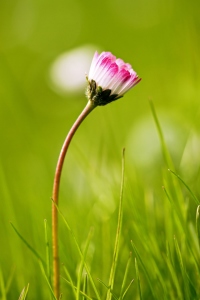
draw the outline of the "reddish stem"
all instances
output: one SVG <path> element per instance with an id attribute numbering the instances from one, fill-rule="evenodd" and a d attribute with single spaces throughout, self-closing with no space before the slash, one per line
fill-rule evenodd
<path id="1" fill-rule="evenodd" d="M 60 153 L 57 164 L 54 179 L 52 197 L 53 202 L 52 203 L 52 240 L 53 262 L 53 284 L 54 292 L 56 299 L 59 299 L 60 294 L 59 271 L 59 264 L 58 241 L 58 212 L 56 206 L 58 206 L 59 190 L 61 174 L 66 154 L 71 141 L 76 131 L 82 122 L 86 117 L 96 106 L 93 102 L 89 101 L 88 101 L 87 105 L 79 116 L 70 130 L 65 140 Z M 53 204 L 55 203 L 56 205 Z"/>

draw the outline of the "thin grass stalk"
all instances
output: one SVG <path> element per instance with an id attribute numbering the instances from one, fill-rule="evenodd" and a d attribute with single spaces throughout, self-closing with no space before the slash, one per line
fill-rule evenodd
<path id="1" fill-rule="evenodd" d="M 6 289 L 4 280 L 1 268 L 0 270 L 0 284 L 1 298 L 3 300 L 7 300 L 6 293 Z"/>
<path id="2" fill-rule="evenodd" d="M 61 175 L 65 158 L 68 148 L 73 137 L 78 128 L 83 121 L 86 117 L 96 106 L 90 101 L 88 101 L 87 105 L 79 116 L 70 130 L 65 140 L 60 153 L 57 164 L 54 178 L 52 196 L 52 201 L 53 199 L 52 206 L 52 241 L 53 263 L 53 279 L 54 295 L 55 293 L 57 299 L 59 299 L 60 290 L 59 275 L 59 263 L 58 240 L 58 212 L 56 206 L 54 205 L 55 203 L 58 207 L 59 191 Z"/>
<path id="3" fill-rule="evenodd" d="M 190 298 L 189 285 L 188 281 L 188 277 L 184 266 L 181 252 L 176 238 L 174 236 L 174 239 L 175 247 L 179 263 L 182 275 L 183 280 L 184 292 L 184 299 L 189 300 Z"/>
<path id="4" fill-rule="evenodd" d="M 39 261 L 39 263 L 41 270 L 46 282 L 47 282 L 47 284 L 51 293 L 52 298 L 53 300 L 57 300 L 54 294 L 54 292 L 52 288 L 51 284 L 46 273 L 43 265 L 41 261 Z"/>
<path id="5" fill-rule="evenodd" d="M 116 236 L 115 241 L 114 251 L 112 264 L 110 273 L 109 282 L 109 291 L 108 289 L 106 300 L 111 300 L 112 295 L 111 291 L 113 290 L 115 275 L 119 251 L 119 245 L 121 233 L 122 226 L 123 212 L 123 198 L 124 184 L 124 180 L 125 162 L 125 147 L 122 152 L 122 175 L 121 182 L 120 197 L 119 206 L 118 219 Z"/>
<path id="6" fill-rule="evenodd" d="M 174 165 L 170 154 L 166 145 L 163 133 L 157 116 L 154 106 L 152 101 L 149 101 L 150 106 L 154 120 L 158 133 L 160 141 L 163 157 L 166 165 L 168 169 L 174 169 Z M 175 180 L 171 179 L 169 179 L 169 184 L 172 194 L 177 196 L 176 197 L 177 201 L 181 209 L 182 205 L 182 204 L 180 200 L 183 200 L 182 191 L 181 193 L 180 187 Z"/>
<path id="7" fill-rule="evenodd" d="M 65 265 L 63 265 L 63 269 L 68 279 L 68 281 L 70 284 L 71 285 L 74 297 L 75 299 L 76 297 L 76 289 L 75 289 L 73 281 L 71 276 Z"/>
<path id="8" fill-rule="evenodd" d="M 152 101 L 149 101 L 150 105 L 150 106 L 152 113 L 156 126 L 159 136 L 161 144 L 163 155 L 165 162 L 168 167 L 169 168 L 173 168 L 174 166 L 170 155 L 167 149 L 167 148 L 164 137 L 159 121 L 157 115 Z"/>
<path id="9" fill-rule="evenodd" d="M 127 263 L 125 271 L 124 276 L 122 283 L 121 289 L 120 293 L 119 300 L 122 300 L 123 299 L 124 289 L 125 291 L 125 286 L 126 282 L 129 269 L 131 261 L 132 256 L 132 252 L 130 252 L 129 258 Z"/>
<path id="10" fill-rule="evenodd" d="M 24 287 L 22 291 L 18 300 L 26 300 L 29 288 L 29 284 L 25 287 Z"/>
<path id="11" fill-rule="evenodd" d="M 141 291 L 140 278 L 138 265 L 136 257 L 135 259 L 135 264 L 136 274 L 138 287 L 139 295 L 139 299 L 142 300 L 142 295 Z"/>
<path id="12" fill-rule="evenodd" d="M 155 293 L 154 291 L 154 287 L 152 286 L 151 279 L 149 275 L 146 267 L 136 247 L 133 242 L 132 240 L 131 243 L 131 244 L 135 253 L 137 259 L 140 263 L 144 273 L 148 282 L 149 286 L 151 290 L 151 292 L 154 298 L 156 299 Z"/>
<path id="13" fill-rule="evenodd" d="M 42 262 L 43 265 L 45 265 L 45 262 L 44 261 L 34 248 L 28 243 L 18 231 L 12 223 L 10 222 L 11 225 L 14 230 L 18 236 L 24 243 L 35 256 L 40 262 Z"/>
<path id="14" fill-rule="evenodd" d="M 76 300 L 79 300 L 80 298 L 80 293 L 81 281 L 83 273 L 84 263 L 85 263 L 85 259 L 89 245 L 91 239 L 93 235 L 94 229 L 95 228 L 91 228 L 91 229 L 88 235 L 82 257 L 79 269 L 77 281 L 77 289 Z"/>
<path id="15" fill-rule="evenodd" d="M 6 292 L 7 294 L 9 290 L 14 276 L 16 267 L 15 266 L 11 269 L 10 274 L 6 283 Z"/>
<path id="16" fill-rule="evenodd" d="M 198 241 L 199 250 L 200 248 L 200 205 L 198 205 L 196 212 L 196 229 Z"/>
<path id="17" fill-rule="evenodd" d="M 122 300 L 124 299 L 133 282 L 134 282 L 134 280 L 133 278 L 125 290 L 122 296 Z"/>
<path id="18" fill-rule="evenodd" d="M 197 198 L 190 188 L 180 176 L 170 169 L 169 170 L 170 172 L 177 177 L 180 181 L 187 189 L 191 195 L 193 199 L 195 202 L 195 204 L 199 205 L 200 203 L 199 199 Z"/>
<path id="19" fill-rule="evenodd" d="M 88 275 L 89 279 L 95 294 L 97 298 L 97 300 L 101 300 L 100 296 L 98 292 L 93 279 L 91 275 L 88 267 L 86 263 L 83 259 L 83 253 L 82 252 L 75 236 L 72 230 L 64 216 L 56 204 L 54 204 L 56 207 L 58 211 L 58 212 L 62 218 L 73 239 L 79 255 L 82 261 L 83 260 L 84 262 L 84 266 Z"/>
<path id="20" fill-rule="evenodd" d="M 174 200 L 172 196 L 171 198 L 171 194 L 170 196 L 166 188 L 164 186 L 163 188 L 163 192 L 164 190 L 166 197 L 167 195 L 167 198 L 172 206 L 172 207 L 174 210 L 177 216 L 181 227 L 184 228 L 185 228 L 185 221 L 179 207 L 177 207 L 177 203 Z M 185 230 L 187 230 L 186 228 Z"/>
<path id="21" fill-rule="evenodd" d="M 173 291 L 173 285 L 176 290 L 177 298 L 177 299 L 182 300 L 183 298 L 182 292 L 177 276 L 175 268 L 174 270 L 174 265 L 173 265 L 171 260 L 169 256 L 168 257 L 164 257 L 164 260 L 169 271 L 169 275 L 170 275 L 172 280 L 171 281 L 171 288 L 169 288 L 169 291 Z"/>
<path id="22" fill-rule="evenodd" d="M 14 230 L 27 247 L 34 255 L 37 259 L 39 263 L 42 273 L 43 274 L 46 281 L 51 292 L 53 299 L 57 300 L 53 292 L 53 290 L 51 286 L 51 282 L 50 282 L 48 277 L 45 271 L 46 269 L 46 265 L 42 258 L 40 256 L 37 252 L 23 237 L 18 231 L 12 223 L 10 223 Z M 22 299 L 24 299 L 23 297 Z"/>
<path id="23" fill-rule="evenodd" d="M 46 252 L 46 271 L 49 282 L 51 282 L 50 264 L 50 252 L 49 241 L 47 229 L 47 221 L 45 218 L 44 223 L 45 238 Z"/>
<path id="24" fill-rule="evenodd" d="M 103 281 L 98 278 L 98 280 L 107 290 L 108 292 L 109 290 L 112 296 L 112 299 L 117 300 L 119 300 L 117 296 L 112 292 L 114 291 L 110 289 L 110 286 L 106 285 Z"/>
<path id="25" fill-rule="evenodd" d="M 93 300 L 96 298 L 92 298 L 86 294 L 82 291 L 80 291 L 80 294 L 84 296 L 84 297 L 89 300 Z M 71 286 L 71 282 L 69 281 L 65 278 L 61 276 L 61 277 L 67 284 Z M 74 286 L 72 287 L 76 290 L 77 289 L 76 286 Z"/>
<path id="26" fill-rule="evenodd" d="M 88 286 L 88 279 L 87 272 L 84 277 L 83 288 L 83 293 L 86 294 L 87 294 Z M 83 294 L 82 300 L 86 300 L 86 298 Z"/>

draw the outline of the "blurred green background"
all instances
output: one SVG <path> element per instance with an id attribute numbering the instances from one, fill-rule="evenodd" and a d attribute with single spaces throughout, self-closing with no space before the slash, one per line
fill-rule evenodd
<path id="1" fill-rule="evenodd" d="M 200 115 L 199 110 L 200 88 L 200 38 L 199 1 L 173 0 L 145 0 L 139 1 L 123 0 L 83 1 L 8 0 L 0 2 L 0 145 L 1 156 L 0 167 L 0 241 L 0 265 L 5 283 L 14 271 L 9 295 L 11 299 L 16 299 L 24 285 L 31 283 L 30 300 L 37 291 L 37 299 L 44 298 L 46 285 L 35 259 L 18 238 L 8 222 L 12 221 L 26 239 L 43 255 L 45 254 L 43 220 L 48 219 L 50 235 L 51 215 L 51 194 L 54 172 L 59 152 L 66 134 L 86 103 L 85 92 L 86 84 L 63 91 L 56 88 L 51 77 L 52 66 L 60 55 L 69 51 L 72 53 L 78 49 L 92 58 L 93 50 L 110 51 L 117 56 L 130 63 L 143 80 L 123 98 L 105 107 L 99 107 L 91 114 L 79 129 L 72 143 L 67 157 L 61 182 L 60 207 L 66 215 L 80 242 L 84 241 L 91 224 L 96 226 L 94 245 L 98 235 L 104 236 L 103 229 L 97 224 L 104 224 L 117 214 L 116 209 L 120 186 L 122 148 L 126 146 L 126 175 L 130 184 L 139 180 L 144 189 L 152 189 L 160 191 L 162 184 L 161 176 L 163 165 L 159 142 L 148 101 L 153 100 L 170 151 L 177 169 L 192 186 L 198 196 L 200 192 L 199 183 Z M 60 234 L 63 245 L 61 249 L 62 257 L 67 254 L 70 258 L 69 269 L 74 270 L 75 255 L 61 223 Z M 74 68 L 78 71 L 83 59 L 77 58 Z M 87 71 L 81 69 L 83 81 Z M 115 232 L 115 222 L 111 226 Z"/>

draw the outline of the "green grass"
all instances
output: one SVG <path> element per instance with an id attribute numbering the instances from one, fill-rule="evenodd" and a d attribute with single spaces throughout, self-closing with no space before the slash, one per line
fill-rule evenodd
<path id="1" fill-rule="evenodd" d="M 66 158 L 61 181 L 59 212 L 59 244 L 62 299 L 93 299 L 104 300 L 109 298 L 121 300 L 182 299 L 200 299 L 200 278 L 199 274 L 200 246 L 200 171 L 200 118 L 199 114 L 200 80 L 199 1 L 176 0 L 172 1 L 102 1 L 96 2 L 90 1 L 35 1 L 14 0 L 11 5 L 10 1 L 1 1 L 0 8 L 0 201 L 0 300 L 29 299 L 53 299 L 52 286 L 51 213 L 51 199 L 53 178 L 58 155 L 66 134 L 86 103 L 84 90 L 62 95 L 53 89 L 49 81 L 49 71 L 56 58 L 64 52 L 90 43 L 99 50 L 111 51 L 131 64 L 142 78 L 141 83 L 115 103 L 96 109 L 84 122 L 75 135 Z M 120 204 L 120 192 L 122 184 L 121 152 L 124 146 L 126 150 L 123 192 L 123 210 Z M 123 214 L 122 223 L 118 217 Z M 120 234 L 115 238 L 118 229 Z"/>
<path id="2" fill-rule="evenodd" d="M 151 191 L 146 191 L 142 188 L 135 187 L 135 183 L 125 173 L 125 149 L 123 150 L 122 161 L 121 192 L 119 188 L 118 203 L 118 218 L 115 211 L 107 220 L 97 221 L 90 217 L 95 223 L 85 238 L 77 239 L 76 235 L 70 225 L 63 213 L 58 208 L 62 229 L 62 233 L 60 237 L 63 266 L 61 267 L 62 297 L 78 300 L 107 299 L 121 300 L 126 299 L 199 299 L 200 295 L 199 288 L 199 281 L 200 277 L 199 268 L 199 200 L 182 178 L 173 171 L 169 172 L 168 168 L 174 166 L 167 148 L 159 121 L 152 103 L 151 108 L 160 139 L 164 162 L 163 182 L 165 183 L 162 194 L 159 200 L 152 186 Z M 51 283 L 51 252 L 50 248 L 48 222 L 44 220 L 43 258 L 37 251 L 38 246 L 32 247 L 11 222 L 12 227 L 20 239 L 30 251 L 28 260 L 32 259 L 31 253 L 36 259 L 34 264 L 39 263 L 40 271 L 43 277 L 40 289 L 49 290 L 48 300 L 54 298 Z M 1 285 L 1 299 L 6 300 L 14 280 L 13 274 L 6 284 L 2 272 L 0 277 Z M 19 299 L 26 299 L 28 293 L 31 288 L 31 281 L 21 292 Z M 82 219 L 80 224 L 88 224 Z M 62 243 L 67 237 L 67 245 Z"/>

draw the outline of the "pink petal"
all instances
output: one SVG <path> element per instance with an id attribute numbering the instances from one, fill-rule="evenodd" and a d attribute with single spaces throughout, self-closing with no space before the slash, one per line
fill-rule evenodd
<path id="1" fill-rule="evenodd" d="M 130 89 L 138 83 L 140 82 L 141 78 L 140 79 L 137 75 L 133 74 L 132 74 L 131 78 L 127 81 L 119 92 L 119 95 L 123 95 L 124 94 Z"/>
<path id="2" fill-rule="evenodd" d="M 103 73 L 102 71 L 101 77 L 98 78 L 98 84 L 104 88 L 105 89 L 111 88 L 110 87 L 110 83 L 111 85 L 112 80 L 115 80 L 115 77 L 118 72 L 118 67 L 116 63 L 112 63 Z"/>
<path id="3" fill-rule="evenodd" d="M 89 72 L 88 79 L 91 80 L 95 80 L 98 86 L 101 86 L 103 90 L 107 89 L 111 89 L 111 94 L 115 94 L 122 95 L 135 85 L 141 80 L 136 73 L 132 68 L 130 64 L 126 63 L 121 59 L 116 57 L 110 52 L 103 52 L 99 55 L 98 52 L 95 52 L 91 65 Z"/>

